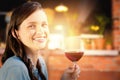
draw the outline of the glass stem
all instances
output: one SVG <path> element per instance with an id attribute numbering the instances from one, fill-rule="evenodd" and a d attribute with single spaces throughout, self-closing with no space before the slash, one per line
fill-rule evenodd
<path id="1" fill-rule="evenodd" d="M 75 60 L 73 63 L 73 64 L 76 68 L 76 64 L 77 64 Z"/>
<path id="2" fill-rule="evenodd" d="M 73 63 L 73 64 L 75 67 L 76 70 L 76 64 L 77 64 L 75 60 Z M 77 80 L 77 78 L 74 79 Z"/>

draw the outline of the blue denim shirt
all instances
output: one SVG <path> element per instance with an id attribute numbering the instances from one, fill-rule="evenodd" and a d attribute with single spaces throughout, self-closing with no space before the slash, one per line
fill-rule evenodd
<path id="1" fill-rule="evenodd" d="M 20 57 L 12 56 L 14 57 L 10 57 L 3 65 L 0 69 L 0 80 L 31 80 L 29 74 L 28 75 L 28 70 L 24 63 L 18 58 Z M 43 73 L 47 79 L 48 80 L 48 75 L 46 66 L 44 61 L 42 57 L 39 58 L 41 65 L 42 71 Z M 40 76 L 38 74 L 38 70 L 34 68 L 33 71 L 34 75 L 39 77 L 39 80 L 42 80 Z"/>

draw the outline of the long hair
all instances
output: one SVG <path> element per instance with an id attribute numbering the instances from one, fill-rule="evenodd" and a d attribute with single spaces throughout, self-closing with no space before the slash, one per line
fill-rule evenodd
<path id="1" fill-rule="evenodd" d="M 17 8 L 13 11 L 9 25 L 6 32 L 6 46 L 2 59 L 2 61 L 3 65 L 5 61 L 9 58 L 15 55 L 19 57 L 24 63 L 26 66 L 28 70 L 29 75 L 31 79 L 32 80 L 38 80 L 32 72 L 33 67 L 32 66 L 32 61 L 31 63 L 30 59 L 28 59 L 24 49 L 23 46 L 23 45 L 19 39 L 18 38 L 16 34 L 15 30 L 19 30 L 19 27 L 24 20 L 34 12 L 39 9 L 42 9 L 41 5 L 39 4 L 41 3 L 35 2 L 27 2 Z M 45 76 L 44 75 L 41 70 L 41 65 L 38 63 L 40 63 L 38 59 L 36 67 L 38 68 L 38 70 L 39 74 L 42 79 L 42 80 L 46 80 Z M 14 35 L 11 34 L 14 33 Z"/>

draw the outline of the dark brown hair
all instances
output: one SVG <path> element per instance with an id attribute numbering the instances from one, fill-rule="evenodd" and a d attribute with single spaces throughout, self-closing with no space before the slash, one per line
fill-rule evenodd
<path id="1" fill-rule="evenodd" d="M 19 27 L 24 20 L 34 12 L 39 9 L 42 9 L 41 5 L 39 4 L 41 3 L 35 2 L 27 2 L 25 3 L 14 10 L 11 17 L 10 23 L 7 29 L 6 38 L 6 46 L 5 51 L 2 58 L 2 62 L 4 65 L 4 63 L 8 58 L 13 56 L 15 55 L 17 56 L 23 61 L 27 68 L 29 73 L 29 75 L 31 79 L 32 80 L 38 80 L 32 72 L 33 67 L 31 62 L 29 58 L 28 60 L 26 53 L 25 55 L 25 49 L 24 51 L 23 45 L 19 39 L 17 37 L 15 30 L 18 30 L 19 28 Z M 36 68 L 37 66 L 39 74 L 42 79 L 42 80 L 46 80 L 45 76 L 44 75 L 41 70 L 41 66 L 39 60 L 37 62 Z M 13 37 L 12 33 L 13 31 L 14 35 Z"/>

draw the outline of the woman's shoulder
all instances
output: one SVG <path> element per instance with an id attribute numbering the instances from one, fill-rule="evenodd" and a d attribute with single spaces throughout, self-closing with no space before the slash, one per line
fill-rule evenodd
<path id="1" fill-rule="evenodd" d="M 18 68 L 27 69 L 25 65 L 20 59 L 19 57 L 15 56 L 8 58 L 4 64 L 3 64 L 2 68 L 6 68 L 5 69 L 17 67 Z"/>
<path id="2" fill-rule="evenodd" d="M 18 58 L 20 57 L 12 56 L 14 57 L 9 57 L 11 58 L 7 59 L 8 60 L 4 62 L 6 63 L 4 63 L 0 70 L 0 80 L 17 80 L 15 79 L 20 80 L 29 80 L 29 76 L 27 68 L 23 62 Z"/>

